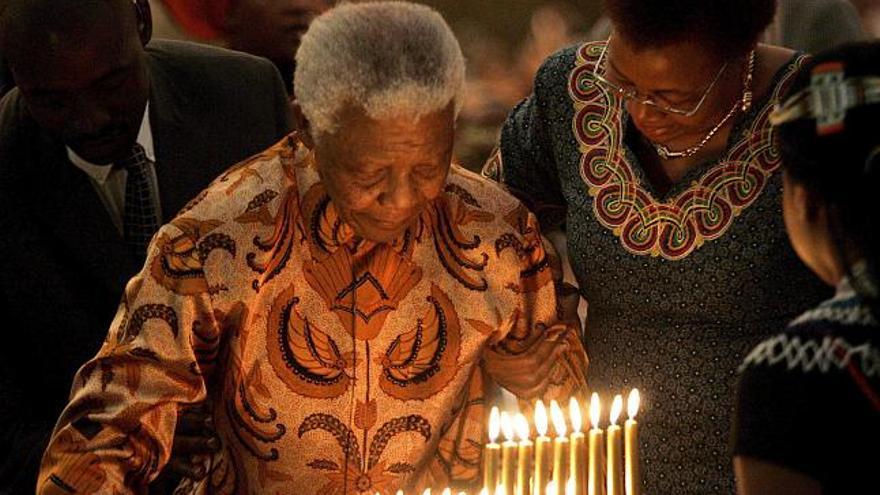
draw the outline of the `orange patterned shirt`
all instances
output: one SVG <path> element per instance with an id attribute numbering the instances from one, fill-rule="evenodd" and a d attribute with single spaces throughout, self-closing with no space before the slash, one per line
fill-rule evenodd
<path id="1" fill-rule="evenodd" d="M 179 493 L 238 493 L 371 494 L 447 486 L 473 487 L 478 479 L 484 431 L 483 397 L 489 384 L 480 364 L 485 349 L 508 354 L 529 353 L 558 317 L 553 272 L 533 216 L 496 185 L 454 166 L 443 195 L 432 201 L 411 228 L 394 243 L 378 244 L 359 239 L 337 215 L 315 169 L 312 152 L 293 135 L 218 179 L 154 237 L 144 270 L 128 283 L 119 312 L 98 355 L 78 371 L 71 396 L 42 462 L 38 493 L 140 493 L 168 460 L 179 407 L 202 402 L 209 406 L 223 447 L 219 453 L 202 459 L 209 475 L 200 482 L 185 481 Z M 566 396 L 583 383 L 584 352 L 578 343 L 553 371 L 551 395 Z"/>

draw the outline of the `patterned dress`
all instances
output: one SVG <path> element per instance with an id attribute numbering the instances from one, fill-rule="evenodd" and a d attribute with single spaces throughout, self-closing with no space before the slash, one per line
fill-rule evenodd
<path id="1" fill-rule="evenodd" d="M 754 348 L 742 363 L 734 431 L 734 453 L 782 466 L 809 476 L 821 484 L 823 494 L 862 493 L 878 487 L 877 458 L 873 450 L 880 441 L 880 323 L 848 281 L 844 279 L 834 297 L 802 315 L 782 333 L 767 339 Z"/>
<path id="2" fill-rule="evenodd" d="M 602 395 L 638 386 L 644 399 L 641 415 L 644 493 L 651 495 L 694 493 L 732 493 L 734 488 L 728 442 L 736 368 L 748 350 L 797 314 L 821 299 L 824 289 L 790 249 L 782 221 L 780 161 L 767 115 L 803 58 L 795 56 L 776 76 L 772 91 L 738 119 L 722 159 L 696 167 L 662 195 L 655 190 L 627 141 L 635 136 L 621 99 L 596 85 L 592 73 L 603 43 L 589 43 L 561 51 L 546 62 L 536 77 L 534 93 L 514 110 L 503 128 L 499 153 L 488 162 L 484 174 L 498 179 L 533 207 L 542 223 L 565 222 L 570 263 L 589 308 L 586 327 L 586 348 L 591 360 L 589 382 Z"/>
<path id="3" fill-rule="evenodd" d="M 533 216 L 507 193 L 481 177 L 453 167 L 444 193 L 426 207 L 417 222 L 393 243 L 377 244 L 360 239 L 339 217 L 314 167 L 313 154 L 293 136 L 221 177 L 155 236 L 144 270 L 129 282 L 119 311 L 102 349 L 77 373 L 71 400 L 60 420 L 43 461 L 38 490 L 42 494 L 140 492 L 168 460 L 179 405 L 207 401 L 223 445 L 221 452 L 204 460 L 209 474 L 201 483 L 182 486 L 177 493 L 267 494 L 272 493 L 324 494 L 393 493 L 399 488 L 466 486 L 478 479 L 484 433 L 482 352 L 531 353 L 558 316 L 552 271 Z M 573 331 L 574 343 L 551 373 L 551 395 L 566 397 L 582 384 L 585 357 Z"/>

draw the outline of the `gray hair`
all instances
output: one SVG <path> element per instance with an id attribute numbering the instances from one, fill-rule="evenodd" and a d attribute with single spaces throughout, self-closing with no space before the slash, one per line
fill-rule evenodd
<path id="1" fill-rule="evenodd" d="M 343 4 L 316 18 L 303 38 L 296 55 L 295 94 L 304 114 L 310 122 L 314 136 L 338 131 L 338 114 L 343 107 L 352 104 L 362 106 L 368 116 L 375 119 L 404 115 L 416 118 L 439 111 L 454 101 L 456 116 L 463 101 L 465 65 L 459 43 L 441 15 L 427 6 L 399 1 L 381 1 L 355 4 Z"/>

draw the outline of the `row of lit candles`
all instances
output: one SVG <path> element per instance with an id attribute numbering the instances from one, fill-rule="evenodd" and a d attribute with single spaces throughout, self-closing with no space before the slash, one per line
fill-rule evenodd
<path id="1" fill-rule="evenodd" d="M 493 406 L 489 421 L 489 443 L 484 446 L 483 465 L 483 487 L 479 495 L 640 495 L 640 481 L 638 444 L 639 426 L 635 419 L 640 403 L 640 396 L 637 389 L 632 389 L 627 398 L 627 416 L 623 430 L 617 424 L 624 404 L 621 394 L 614 397 L 609 415 L 610 423 L 606 431 L 600 428 L 601 406 L 598 394 L 592 394 L 589 410 L 592 427 L 586 436 L 582 431 L 582 417 L 579 402 L 573 397 L 569 403 L 569 420 L 572 430 L 570 435 L 563 411 L 556 401 L 551 401 L 549 415 L 543 402 L 539 400 L 535 407 L 535 429 L 538 436 L 532 442 L 529 423 L 521 413 L 511 415 Z M 557 435 L 552 438 L 547 435 L 550 421 Z M 446 488 L 441 495 L 453 495 L 452 489 Z M 496 442 L 501 432 L 506 439 L 500 444 Z M 426 489 L 422 495 L 431 495 L 431 489 Z M 467 495 L 464 491 L 456 495 Z"/>
<path id="2" fill-rule="evenodd" d="M 623 409 L 623 399 L 621 395 L 614 396 L 609 417 L 610 423 L 606 431 L 600 428 L 601 406 L 598 394 L 592 394 L 589 408 L 592 427 L 586 435 L 582 431 L 582 417 L 579 402 L 573 397 L 569 404 L 570 434 L 562 408 L 555 401 L 551 401 L 549 415 L 556 434 L 554 438 L 548 436 L 548 414 L 543 402 L 538 401 L 535 408 L 535 428 L 538 436 L 532 442 L 528 422 L 522 414 L 512 416 L 493 407 L 489 422 L 489 443 L 484 447 L 483 466 L 483 495 L 542 495 L 542 489 L 546 495 L 639 495 L 638 425 L 635 419 L 640 401 L 638 389 L 633 389 L 627 398 L 627 418 L 622 429 L 617 423 Z M 505 441 L 498 445 L 499 432 L 503 432 Z"/>

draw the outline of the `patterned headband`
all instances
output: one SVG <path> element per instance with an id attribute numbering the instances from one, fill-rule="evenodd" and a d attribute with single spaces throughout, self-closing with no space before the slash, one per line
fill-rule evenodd
<path id="1" fill-rule="evenodd" d="M 777 104 L 769 118 L 770 122 L 775 126 L 802 119 L 812 118 L 816 120 L 817 134 L 821 136 L 838 133 L 844 130 L 844 121 L 848 110 L 864 105 L 880 103 L 880 77 L 858 77 L 844 78 L 844 64 L 840 62 L 829 62 L 818 65 L 813 69 L 810 86 L 792 96 L 782 105 Z"/>

